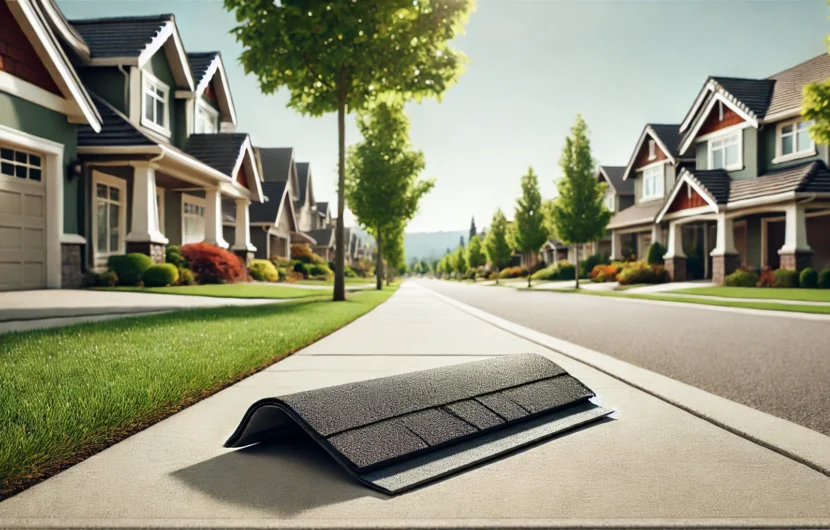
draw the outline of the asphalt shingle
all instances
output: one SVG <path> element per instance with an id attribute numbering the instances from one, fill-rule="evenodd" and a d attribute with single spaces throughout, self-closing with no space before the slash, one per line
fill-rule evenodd
<path id="1" fill-rule="evenodd" d="M 623 180 L 623 176 L 625 172 L 626 167 L 622 166 L 601 166 L 602 170 L 610 182 L 610 184 L 615 191 L 617 195 L 630 195 L 634 193 L 634 180 Z"/>
<path id="2" fill-rule="evenodd" d="M 287 183 L 283 182 L 261 182 L 262 188 L 264 196 L 268 197 L 268 202 L 252 202 L 249 207 L 250 222 L 259 223 L 275 223 L 277 220 L 277 215 L 286 189 Z"/>
<path id="3" fill-rule="evenodd" d="M 202 52 L 188 53 L 187 56 L 191 74 L 196 85 L 198 85 L 207 72 L 219 52 L 215 51 L 209 52 Z"/>
<path id="4" fill-rule="evenodd" d="M 288 182 L 290 175 L 290 171 L 293 160 L 293 148 L 289 147 L 285 148 L 258 148 L 263 172 L 263 180 L 267 182 Z"/>
<path id="5" fill-rule="evenodd" d="M 220 133 L 218 134 L 192 134 L 187 140 L 184 151 L 191 156 L 226 175 L 231 176 L 241 152 L 242 147 L 248 137 L 246 133 Z"/>
<path id="6" fill-rule="evenodd" d="M 680 157 L 679 149 L 682 138 L 679 132 L 680 126 L 679 124 L 648 124 L 648 126 L 665 146 L 671 157 L 676 158 Z"/>
<path id="7" fill-rule="evenodd" d="M 768 111 L 775 81 L 766 79 L 754 79 L 714 76 L 710 78 L 712 79 L 731 95 L 750 110 L 756 117 L 761 118 L 765 116 Z"/>
<path id="8" fill-rule="evenodd" d="M 323 229 L 319 229 L 306 232 L 309 236 L 316 240 L 318 246 L 328 246 L 334 244 L 334 229 L 330 228 Z"/>
<path id="9" fill-rule="evenodd" d="M 663 200 L 660 199 L 634 205 L 616 213 L 611 219 L 607 228 L 620 228 L 637 225 L 652 223 L 659 212 L 663 205 Z"/>
<path id="10" fill-rule="evenodd" d="M 127 146 L 147 146 L 158 145 L 158 143 L 139 131 L 126 117 L 97 95 L 89 93 L 102 119 L 101 131 L 97 133 L 87 124 L 79 124 L 77 130 L 78 147 Z"/>
<path id="11" fill-rule="evenodd" d="M 174 20 L 172 13 L 152 16 L 134 16 L 92 19 L 73 20 L 69 22 L 83 38 L 89 47 L 93 59 L 104 58 L 138 57 L 159 33 L 165 24 Z"/>

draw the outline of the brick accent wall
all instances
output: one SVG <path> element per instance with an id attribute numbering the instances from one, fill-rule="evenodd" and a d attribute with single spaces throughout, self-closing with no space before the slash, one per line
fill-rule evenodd
<path id="1" fill-rule="evenodd" d="M 725 282 L 725 277 L 738 269 L 741 264 L 741 259 L 739 254 L 726 254 L 722 255 L 712 256 L 712 281 L 717 285 L 723 285 Z"/>
<path id="2" fill-rule="evenodd" d="M 83 286 L 83 268 L 82 261 L 83 253 L 81 244 L 67 244 L 65 243 L 61 245 L 61 287 L 67 289 L 76 289 Z"/>
<path id="3" fill-rule="evenodd" d="M 686 268 L 687 258 L 683 257 L 674 257 L 665 259 L 665 269 L 669 274 L 671 278 L 671 281 L 677 282 L 687 280 Z"/>
<path id="4" fill-rule="evenodd" d="M 780 258 L 780 268 L 799 271 L 812 266 L 813 251 L 805 251 L 798 252 L 784 253 L 779 254 Z"/>
<path id="5" fill-rule="evenodd" d="M 147 242 L 128 242 L 126 249 L 127 253 L 134 253 L 134 252 L 146 254 L 152 258 L 155 263 L 165 263 L 165 245 Z"/>
<path id="6" fill-rule="evenodd" d="M 26 35 L 18 24 L 6 2 L 2 1 L 0 5 L 0 70 L 37 86 L 54 94 L 62 96 L 60 91 L 49 72 L 46 68 Z"/>

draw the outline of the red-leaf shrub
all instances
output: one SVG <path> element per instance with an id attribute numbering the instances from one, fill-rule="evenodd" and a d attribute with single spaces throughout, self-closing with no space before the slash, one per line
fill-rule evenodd
<path id="1" fill-rule="evenodd" d="M 240 258 L 231 252 L 207 243 L 193 243 L 181 247 L 181 253 L 187 260 L 191 269 L 199 283 L 231 283 L 247 279 L 247 273 Z"/>
<path id="2" fill-rule="evenodd" d="M 773 270 L 767 266 L 761 272 L 758 279 L 757 287 L 773 287 L 775 283 L 775 276 Z"/>

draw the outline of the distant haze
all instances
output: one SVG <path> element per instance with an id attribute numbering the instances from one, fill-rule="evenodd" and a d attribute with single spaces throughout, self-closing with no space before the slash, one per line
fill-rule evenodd
<path id="1" fill-rule="evenodd" d="M 469 229 L 466 230 L 405 233 L 405 245 L 406 258 L 408 263 L 416 258 L 423 259 L 432 259 L 439 258 L 445 254 L 447 249 L 454 250 L 459 246 L 459 238 L 463 236 L 466 245 L 469 234 Z"/>

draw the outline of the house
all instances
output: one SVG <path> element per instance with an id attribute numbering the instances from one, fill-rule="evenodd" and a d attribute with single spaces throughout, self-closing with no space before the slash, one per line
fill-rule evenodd
<path id="1" fill-rule="evenodd" d="M 686 167 L 693 167 L 695 158 L 691 155 L 680 155 L 680 125 L 668 124 L 646 124 L 637 141 L 629 161 L 620 179 L 613 178 L 614 170 L 608 173 L 609 181 L 615 182 L 608 187 L 616 185 L 623 193 L 615 193 L 620 201 L 615 203 L 615 213 L 607 226 L 611 233 L 611 258 L 616 259 L 628 258 L 633 255 L 638 259 L 645 259 L 651 242 L 665 243 L 665 237 L 660 224 L 655 221 L 667 195 L 674 185 L 678 174 Z M 633 197 L 629 192 L 633 187 Z"/>
<path id="2" fill-rule="evenodd" d="M 551 239 L 546 242 L 541 251 L 543 262 L 548 266 L 550 266 L 561 260 L 568 260 L 569 249 L 567 245 L 560 241 L 555 239 Z"/>
<path id="3" fill-rule="evenodd" d="M 607 184 L 603 202 L 605 207 L 613 214 L 623 211 L 634 204 L 634 183 L 636 179 L 623 180 L 626 167 L 618 166 L 598 166 L 596 173 L 596 177 L 599 182 L 603 182 Z M 609 256 L 613 255 L 611 232 L 597 242 L 586 245 L 588 254 L 598 254 Z"/>
<path id="4" fill-rule="evenodd" d="M 803 120 L 800 114 L 804 85 L 813 82 L 823 82 L 830 78 L 830 57 L 826 53 L 762 80 L 711 76 L 707 78 L 679 128 L 678 156 L 693 158 L 694 163 L 678 172 L 678 178 L 668 189 L 667 197 L 656 214 L 655 221 L 668 226 L 668 252 L 665 256 L 666 266 L 675 281 L 701 273 L 718 283 L 742 264 L 755 268 L 768 267 L 800 270 L 808 266 L 819 269 L 830 265 L 830 171 L 828 167 L 828 146 L 814 143 L 808 132 L 811 123 Z"/>
<path id="5" fill-rule="evenodd" d="M 77 127 L 83 126 L 95 131 L 101 131 L 102 119 L 91 97 L 83 85 L 76 69 L 61 46 L 61 30 L 74 39 L 73 30 L 61 19 L 53 22 L 43 3 L 36 0 L 0 0 L 0 290 L 72 287 L 80 285 L 82 249 L 86 243 L 75 198 L 82 192 L 77 147 Z"/>
<path id="6" fill-rule="evenodd" d="M 312 250 L 326 261 L 333 260 L 335 256 L 335 229 L 331 227 L 321 228 L 310 231 L 308 235 L 315 240 L 316 243 L 312 245 Z"/>
<path id="7" fill-rule="evenodd" d="M 332 217 L 328 202 L 318 202 L 316 206 L 319 217 L 319 227 L 321 228 L 334 227 L 336 220 Z"/>
<path id="8" fill-rule="evenodd" d="M 298 197 L 295 201 L 295 210 L 297 214 L 298 223 L 301 231 L 306 232 L 310 232 L 320 228 L 320 220 L 317 209 L 317 205 L 314 196 L 311 172 L 310 163 L 306 162 L 301 162 L 296 164 L 298 180 Z"/>

